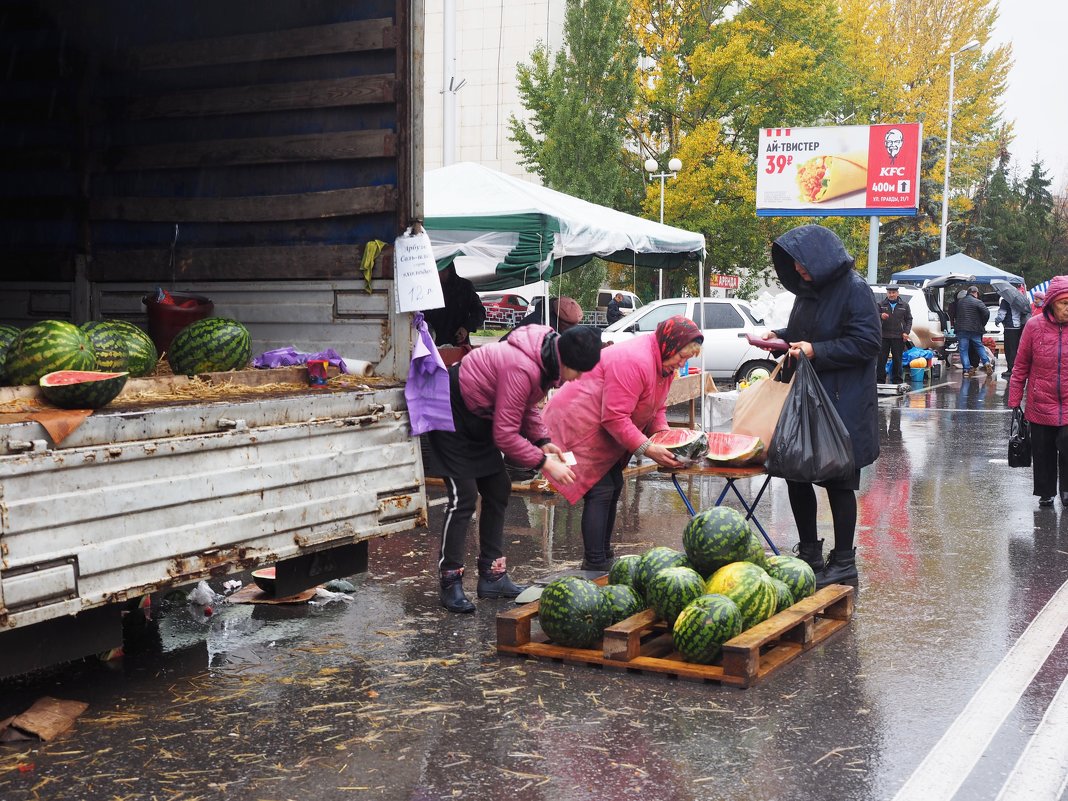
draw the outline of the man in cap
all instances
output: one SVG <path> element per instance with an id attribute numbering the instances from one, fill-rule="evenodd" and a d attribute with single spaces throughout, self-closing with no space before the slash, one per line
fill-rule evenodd
<path id="1" fill-rule="evenodd" d="M 883 378 L 888 352 L 891 359 L 891 383 L 901 384 L 903 380 L 902 359 L 904 343 L 909 337 L 913 322 L 911 311 L 907 303 L 901 300 L 898 285 L 891 284 L 886 287 L 886 297 L 878 304 L 882 329 L 882 345 L 877 364 L 877 378 Z"/>
<path id="2" fill-rule="evenodd" d="M 1023 327 L 1029 317 L 1029 313 L 1021 310 L 1027 303 L 1022 280 L 1012 279 L 1009 283 L 1020 293 L 1025 302 L 1014 308 L 1004 297 L 1000 303 L 998 311 L 994 321 L 1002 326 L 1003 332 L 1007 370 L 1001 376 L 1005 378 L 1010 378 Z"/>
<path id="3" fill-rule="evenodd" d="M 993 366 L 982 343 L 982 338 L 990 313 L 988 307 L 980 300 L 978 287 L 973 285 L 968 287 L 966 296 L 957 301 L 956 316 L 956 332 L 958 339 L 958 349 L 964 377 L 970 377 L 976 375 L 976 368 L 971 364 L 970 349 L 973 342 L 978 351 L 982 367 L 988 376 L 993 374 Z"/>

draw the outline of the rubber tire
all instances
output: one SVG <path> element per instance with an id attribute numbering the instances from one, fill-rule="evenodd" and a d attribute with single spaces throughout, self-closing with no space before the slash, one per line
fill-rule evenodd
<path id="1" fill-rule="evenodd" d="M 745 363 L 739 368 L 735 378 L 736 384 L 745 381 L 752 384 L 751 377 L 754 371 L 761 370 L 765 370 L 769 376 L 777 364 L 773 361 L 767 360 L 753 360 Z"/>

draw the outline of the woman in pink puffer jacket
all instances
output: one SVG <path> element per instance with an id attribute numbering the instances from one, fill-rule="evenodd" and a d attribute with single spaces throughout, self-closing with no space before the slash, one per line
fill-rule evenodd
<path id="1" fill-rule="evenodd" d="M 1056 276 L 1051 280 L 1040 315 L 1030 318 L 1024 327 L 1010 380 L 1008 404 L 1011 408 L 1020 407 L 1024 399 L 1025 384 L 1027 391 L 1025 417 L 1030 424 L 1034 494 L 1040 498 L 1039 506 L 1051 507 L 1059 490 L 1062 506 L 1068 507 L 1068 276 Z"/>

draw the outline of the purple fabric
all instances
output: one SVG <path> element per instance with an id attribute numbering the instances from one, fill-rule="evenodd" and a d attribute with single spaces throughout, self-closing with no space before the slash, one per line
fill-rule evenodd
<path id="1" fill-rule="evenodd" d="M 416 313 L 412 325 L 419 331 L 419 337 L 414 343 L 405 394 L 413 437 L 435 430 L 451 432 L 455 430 L 450 401 L 449 374 L 430 334 L 422 313 Z"/>
<path id="2" fill-rule="evenodd" d="M 325 360 L 337 367 L 343 373 L 349 373 L 342 357 L 334 349 L 328 349 L 315 353 L 300 353 L 291 346 L 264 352 L 253 359 L 253 367 L 262 369 L 305 364 L 308 360 Z"/>

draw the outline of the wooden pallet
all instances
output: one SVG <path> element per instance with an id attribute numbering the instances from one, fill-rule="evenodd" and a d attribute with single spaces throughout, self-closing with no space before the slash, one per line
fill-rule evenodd
<path id="1" fill-rule="evenodd" d="M 571 663 L 588 664 L 634 671 L 666 674 L 674 677 L 700 681 L 713 681 L 745 688 L 761 681 L 847 625 L 853 614 L 853 588 L 845 585 L 830 585 L 723 644 L 723 653 L 717 664 L 703 665 L 685 662 L 674 649 L 670 632 L 663 621 L 657 621 L 653 610 L 646 610 L 606 629 L 603 640 L 590 649 L 570 648 L 554 644 L 542 632 L 532 633 L 532 622 L 538 616 L 538 601 L 497 614 L 497 652 Z"/>

